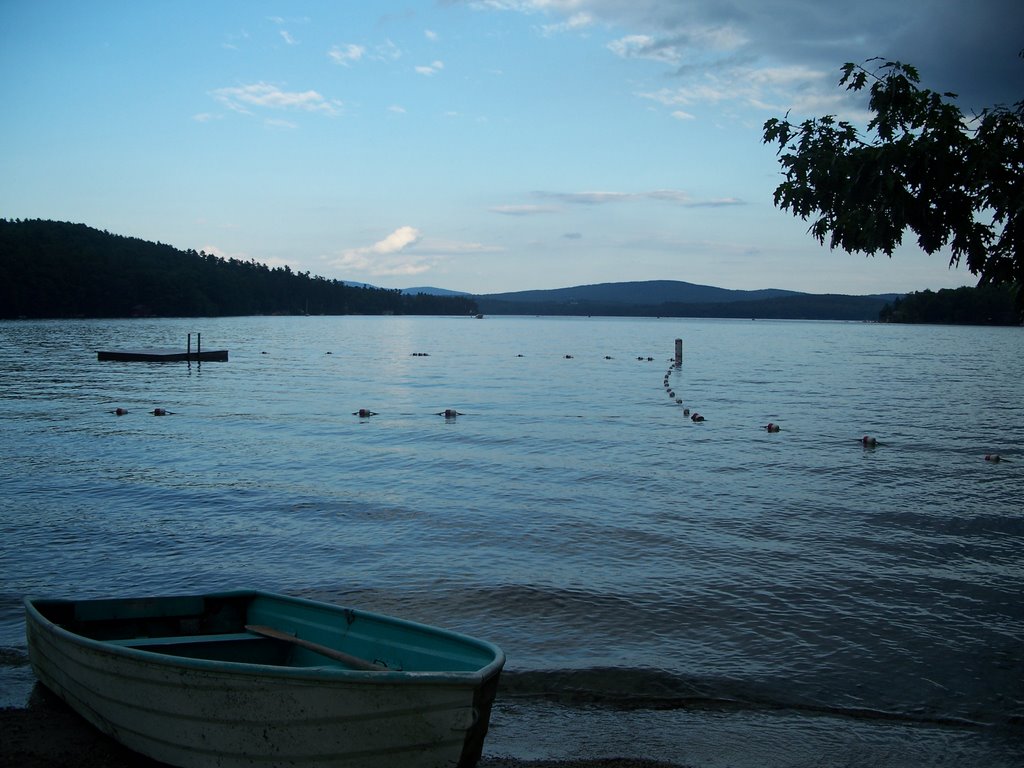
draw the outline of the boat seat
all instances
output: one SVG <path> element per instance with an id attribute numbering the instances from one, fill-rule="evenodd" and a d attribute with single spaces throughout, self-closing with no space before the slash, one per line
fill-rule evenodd
<path id="1" fill-rule="evenodd" d="M 108 640 L 103 641 L 113 645 L 136 648 L 156 646 L 248 641 L 259 641 L 267 639 L 248 632 L 236 633 L 156 637 L 143 637 Z"/>

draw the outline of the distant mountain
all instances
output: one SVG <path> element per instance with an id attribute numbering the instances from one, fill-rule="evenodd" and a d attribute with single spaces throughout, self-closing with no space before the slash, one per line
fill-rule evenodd
<path id="1" fill-rule="evenodd" d="M 900 294 L 857 296 L 829 294 L 811 294 L 779 289 L 733 290 L 676 281 L 638 281 L 577 286 L 568 288 L 481 295 L 474 297 L 481 312 L 492 314 L 586 315 L 688 317 L 711 317 L 791 319 L 877 320 L 882 309 Z"/>
<path id="2" fill-rule="evenodd" d="M 413 295 L 422 294 L 436 296 L 470 296 L 471 294 L 464 292 L 428 286 L 416 287 L 402 289 L 401 293 L 408 295 Z"/>
<path id="3" fill-rule="evenodd" d="M 786 296 L 796 296 L 799 292 L 777 289 L 766 289 L 749 291 L 725 289 L 680 281 L 662 280 L 605 283 L 546 290 L 534 290 L 482 295 L 477 298 L 504 302 L 555 303 L 590 302 L 608 304 L 642 305 L 647 306 L 669 303 L 702 303 L 762 300 Z"/>

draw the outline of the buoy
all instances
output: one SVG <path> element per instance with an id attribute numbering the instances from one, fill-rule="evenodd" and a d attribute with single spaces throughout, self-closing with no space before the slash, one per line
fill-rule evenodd
<path id="1" fill-rule="evenodd" d="M 261 351 L 261 355 L 266 355 L 269 354 L 265 351 Z"/>
<path id="2" fill-rule="evenodd" d="M 373 416 L 378 415 L 377 413 L 365 408 L 362 408 L 352 414 L 356 415 L 362 418 L 365 418 Z"/>
<path id="3" fill-rule="evenodd" d="M 569 354 L 565 354 L 564 357 L 566 359 L 573 359 L 573 355 Z"/>
<path id="4" fill-rule="evenodd" d="M 682 404 L 682 402 L 683 402 L 681 398 L 676 398 L 675 402 L 678 404 Z"/>
<path id="5" fill-rule="evenodd" d="M 861 438 L 861 442 L 863 446 L 868 447 L 877 447 L 878 443 L 877 439 L 866 435 Z"/>
<path id="6" fill-rule="evenodd" d="M 608 355 L 606 355 L 605 354 L 604 359 L 609 360 L 613 359 L 612 356 Z"/>
<path id="7" fill-rule="evenodd" d="M 705 421 L 705 417 L 704 417 L 698 413 L 694 413 L 691 417 L 692 422 L 701 422 Z"/>
<path id="8" fill-rule="evenodd" d="M 516 354 L 517 358 L 521 358 L 524 356 L 521 354 Z"/>
<path id="9" fill-rule="evenodd" d="M 690 409 L 688 408 L 684 408 L 684 416 L 689 416 L 690 414 Z"/>
<path id="10" fill-rule="evenodd" d="M 111 413 L 118 416 L 122 416 L 128 414 L 128 410 L 121 407 L 119 407 L 114 409 Z"/>
<path id="11" fill-rule="evenodd" d="M 995 463 L 1001 462 L 1002 458 L 999 454 L 988 454 L 984 457 L 986 461 L 989 461 Z"/>
<path id="12" fill-rule="evenodd" d="M 768 433 L 780 432 L 780 426 L 773 423 L 769 423 L 764 427 Z"/>
<path id="13" fill-rule="evenodd" d="M 437 415 L 441 415 L 448 419 L 452 419 L 458 416 L 463 414 L 454 409 L 446 409 L 443 411 L 438 413 Z"/>
<path id="14" fill-rule="evenodd" d="M 171 412 L 163 408 L 155 408 L 151 413 L 155 416 L 159 416 L 172 415 L 173 412 Z"/>
<path id="15" fill-rule="evenodd" d="M 328 351 L 324 354 L 329 355 L 333 354 L 332 353 L 331 351 Z"/>

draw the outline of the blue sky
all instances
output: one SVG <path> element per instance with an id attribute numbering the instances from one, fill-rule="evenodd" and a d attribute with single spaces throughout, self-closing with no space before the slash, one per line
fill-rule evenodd
<path id="1" fill-rule="evenodd" d="M 823 0 L 498 0 L 474 2 L 345 2 L 0 0 L 0 217 L 69 220 L 118 233 L 334 278 L 395 288 L 428 285 L 484 293 L 628 280 L 671 279 L 738 289 L 774 288 L 855 294 L 953 287 L 977 282 L 965 269 L 948 269 L 948 255 L 927 256 L 908 243 L 892 259 L 829 251 L 807 235 L 807 223 L 773 207 L 772 192 L 781 179 L 773 148 L 761 144 L 763 121 L 790 111 L 794 119 L 832 113 L 857 120 L 860 106 L 836 87 L 841 63 L 885 55 L 918 65 L 927 87 L 958 92 L 964 108 L 1014 102 L 1024 96 L 1024 11 L 1017 0 L 930 0 L 838 2 Z"/>

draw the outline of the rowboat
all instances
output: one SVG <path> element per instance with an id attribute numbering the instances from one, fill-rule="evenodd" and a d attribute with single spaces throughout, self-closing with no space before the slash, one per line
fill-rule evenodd
<path id="1" fill-rule="evenodd" d="M 354 768 L 473 766 L 480 758 L 505 654 L 496 645 L 445 630 L 361 610 L 259 591 L 235 591 L 199 595 L 79 600 L 25 599 L 28 652 L 36 677 L 88 721 L 130 749 L 172 766 L 229 768 L 315 765 Z"/>

